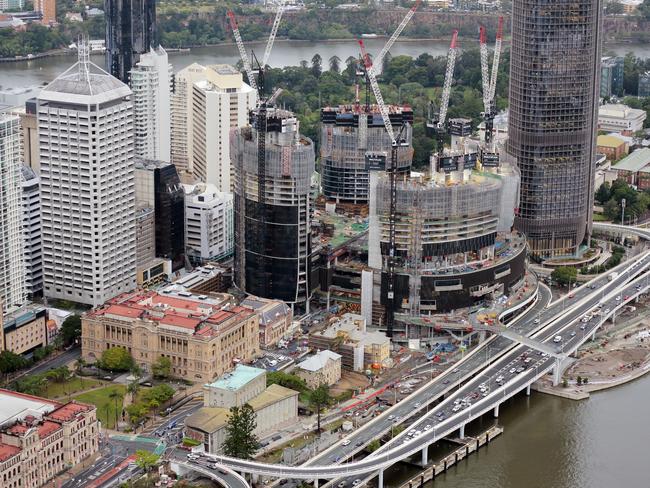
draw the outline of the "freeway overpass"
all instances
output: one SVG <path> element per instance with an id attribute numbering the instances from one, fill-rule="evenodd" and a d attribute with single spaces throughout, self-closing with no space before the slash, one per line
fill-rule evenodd
<path id="1" fill-rule="evenodd" d="M 634 235 L 643 239 L 650 242 L 650 229 L 642 227 L 634 226 L 627 226 L 618 224 L 614 224 L 601 222 L 593 222 L 593 230 L 599 230 L 609 232 L 614 232 L 624 234 Z"/>
<path id="2" fill-rule="evenodd" d="M 325 452 L 336 459 L 319 457 L 319 462 L 301 466 L 273 465 L 213 455 L 214 460 L 238 471 L 283 478 L 328 479 L 379 472 L 398 461 L 414 454 L 452 432 L 461 428 L 468 422 L 492 409 L 498 410 L 498 405 L 506 399 L 525 388 L 552 369 L 560 367 L 553 358 L 542 356 L 522 374 L 508 372 L 523 366 L 516 360 L 529 347 L 517 344 L 507 338 L 496 336 L 485 342 L 483 353 L 473 354 L 484 364 L 494 363 L 435 408 L 429 408 L 429 413 L 422 416 L 424 405 L 418 399 L 426 401 L 428 405 L 442 393 L 449 393 L 455 384 L 461 383 L 454 376 L 467 376 L 469 372 L 462 369 L 462 365 L 419 390 L 350 436 L 352 442 L 347 446 L 338 445 Z M 530 317 L 513 325 L 513 329 L 528 334 L 536 330 L 532 337 L 545 343 L 559 333 L 575 325 L 585 313 L 596 307 L 601 300 L 606 299 L 608 305 L 622 287 L 631 298 L 647 289 L 647 280 L 643 279 L 642 289 L 628 283 L 639 275 L 645 274 L 650 266 L 650 257 L 647 251 L 609 271 L 617 271 L 619 275 L 610 282 L 604 275 L 574 291 L 574 299 L 563 298 L 541 313 L 540 323 L 536 325 Z M 436 422 L 431 417 L 441 411 L 445 419 L 437 422 L 434 428 L 417 437 L 400 445 L 395 445 L 396 439 L 366 458 L 341 465 L 335 464 L 360 450 L 366 440 L 360 439 L 356 443 L 352 440 L 369 433 L 375 438 L 390 429 L 393 423 L 389 418 L 407 408 L 411 412 L 399 421 L 417 414 L 421 417 L 415 425 L 421 425 L 422 421 Z M 461 399 L 457 395 L 476 389 L 481 381 L 489 384 L 489 394 L 476 402 L 468 409 L 451 412 L 450 402 Z M 577 334 L 566 342 L 565 352 L 578 347 Z M 503 372 L 504 364 L 508 367 L 505 380 L 501 386 L 496 385 L 496 378 Z M 499 356 L 495 363 L 488 351 L 496 344 L 495 351 Z M 433 393 L 427 391 L 438 384 L 438 391 Z M 610 310 L 614 311 L 623 304 L 621 299 L 619 305 Z M 595 285 L 595 291 L 587 285 Z M 447 387 L 441 391 L 440 384 Z M 450 409 L 445 415 L 445 407 Z"/>

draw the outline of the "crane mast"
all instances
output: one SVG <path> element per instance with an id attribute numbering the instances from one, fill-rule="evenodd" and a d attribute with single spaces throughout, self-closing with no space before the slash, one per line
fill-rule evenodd
<path id="1" fill-rule="evenodd" d="M 257 91 L 258 89 L 249 58 L 246 52 L 234 14 L 232 11 L 228 11 L 227 14 L 239 52 L 242 61 L 247 75 L 250 86 Z"/>
<path id="2" fill-rule="evenodd" d="M 395 42 L 401 34 L 404 29 L 408 24 L 421 3 L 421 0 L 416 0 L 416 3 L 409 10 L 406 15 L 380 52 L 375 59 L 373 63 L 376 66 L 381 66 L 384 58 Z"/>
<path id="3" fill-rule="evenodd" d="M 389 176 L 390 192 L 389 229 L 389 253 L 387 261 L 386 325 L 386 335 L 392 338 L 394 326 L 395 304 L 395 281 L 396 249 L 396 202 L 397 198 L 396 191 L 397 180 L 396 176 L 397 168 L 398 147 L 406 144 L 401 137 L 407 125 L 403 122 L 396 137 L 390 118 L 389 112 L 382 95 L 374 73 L 372 61 L 366 51 L 363 41 L 359 40 L 364 66 L 379 108 L 385 128 L 391 140 L 391 147 L 390 164 L 386 170 Z"/>
<path id="4" fill-rule="evenodd" d="M 497 35 L 496 36 L 492 69 L 490 81 L 490 99 L 494 101 L 495 99 L 496 85 L 502 45 L 503 27 L 503 17 L 501 16 L 498 21 Z"/>
<path id="5" fill-rule="evenodd" d="M 437 144 L 438 154 L 442 157 L 444 145 L 444 138 L 447 133 L 446 120 L 454 69 L 457 56 L 457 42 L 458 30 L 453 30 L 452 37 L 448 54 L 446 71 L 440 105 L 438 120 L 436 126 Z"/>
<path id="6" fill-rule="evenodd" d="M 262 60 L 262 67 L 265 67 L 268 62 L 269 57 L 273 46 L 283 13 L 284 13 L 286 0 L 281 0 L 278 7 L 274 21 L 271 31 L 264 53 Z"/>
<path id="7" fill-rule="evenodd" d="M 503 17 L 499 17 L 493 62 L 491 72 L 489 71 L 488 62 L 487 36 L 486 30 L 482 25 L 480 28 L 480 53 L 483 93 L 484 111 L 483 115 L 485 124 L 485 144 L 491 144 L 493 137 L 493 126 L 496 109 L 496 101 L 495 97 L 496 91 L 496 85 L 501 51 L 503 32 Z"/>

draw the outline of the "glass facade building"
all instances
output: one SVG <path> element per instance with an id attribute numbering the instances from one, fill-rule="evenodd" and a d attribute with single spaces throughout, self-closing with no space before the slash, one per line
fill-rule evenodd
<path id="1" fill-rule="evenodd" d="M 599 91 L 602 6 L 598 0 L 515 0 L 513 4 L 510 79 L 510 103 L 508 152 L 517 160 L 521 175 L 520 203 L 515 215 L 515 227 L 526 234 L 531 252 L 541 257 L 575 254 L 591 231 L 591 209 L 593 202 L 593 178 L 595 167 L 595 142 Z"/>

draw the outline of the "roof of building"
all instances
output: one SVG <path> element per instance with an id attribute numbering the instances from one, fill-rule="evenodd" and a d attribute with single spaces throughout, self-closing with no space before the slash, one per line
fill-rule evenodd
<path id="1" fill-rule="evenodd" d="M 79 61 L 45 87 L 38 96 L 39 100 L 73 103 L 77 101 L 91 103 L 103 103 L 131 95 L 131 91 L 128 86 L 90 61 L 83 62 Z M 87 70 L 83 68 L 87 65 Z"/>
<path id="2" fill-rule="evenodd" d="M 212 383 L 205 385 L 208 387 L 234 391 L 238 390 L 254 379 L 266 373 L 265 370 L 241 364 L 238 364 L 232 372 L 226 373 L 217 380 Z"/>
<path id="3" fill-rule="evenodd" d="M 34 396 L 3 389 L 0 389 L 0 425 L 21 420 L 29 415 L 35 415 L 42 416 L 53 411 L 62 405 L 58 402 Z"/>
<path id="4" fill-rule="evenodd" d="M 20 453 L 21 449 L 18 447 L 8 444 L 0 443 L 0 462 L 3 462 L 12 457 Z"/>
<path id="5" fill-rule="evenodd" d="M 634 151 L 614 165 L 612 169 L 634 172 L 640 171 L 650 164 L 650 148 L 641 148 Z"/>
<path id="6" fill-rule="evenodd" d="M 81 413 L 86 412 L 91 410 L 96 407 L 86 404 L 72 401 L 58 408 L 52 412 L 48 416 L 49 418 L 60 422 L 64 422 L 69 421 Z"/>
<path id="7" fill-rule="evenodd" d="M 635 118 L 643 116 L 645 119 L 646 111 L 639 109 L 635 109 L 623 104 L 604 104 L 599 107 L 598 115 L 601 117 L 624 118 Z"/>
<path id="8" fill-rule="evenodd" d="M 242 306 L 250 308 L 256 311 L 260 317 L 260 324 L 265 325 L 271 324 L 280 318 L 285 317 L 291 313 L 291 309 L 285 302 L 278 300 L 272 300 L 264 299 L 252 296 L 249 296 L 241 302 Z"/>
<path id="9" fill-rule="evenodd" d="M 204 432 L 213 433 L 225 427 L 228 420 L 229 410 L 222 407 L 202 407 L 185 420 L 185 425 L 190 428 L 196 429 Z M 270 386 L 262 393 L 248 402 L 255 412 L 259 411 L 282 400 L 298 395 L 298 392 L 276 384 Z"/>
<path id="10" fill-rule="evenodd" d="M 325 367 L 330 360 L 335 361 L 340 360 L 342 356 L 338 354 L 328 350 L 319 351 L 319 352 L 298 364 L 297 367 L 303 370 L 313 372 L 319 371 Z"/>
<path id="11" fill-rule="evenodd" d="M 599 135 L 597 138 L 597 146 L 604 147 L 613 148 L 617 148 L 625 143 L 625 141 L 613 135 Z"/>

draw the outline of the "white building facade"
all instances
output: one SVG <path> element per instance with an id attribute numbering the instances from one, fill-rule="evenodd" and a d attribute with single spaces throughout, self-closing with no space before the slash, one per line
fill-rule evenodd
<path id="1" fill-rule="evenodd" d="M 98 306 L 116 295 L 134 289 L 136 285 L 135 209 L 133 135 L 133 110 L 130 88 L 81 56 L 79 62 L 43 89 L 38 98 L 38 116 L 41 169 L 44 296 Z"/>
<path id="2" fill-rule="evenodd" d="M 8 311 L 23 303 L 25 299 L 25 272 L 23 252 L 22 213 L 22 193 L 20 151 L 20 141 L 21 133 L 19 116 L 14 114 L 0 112 L 0 244 L 0 299 L 2 306 L 2 312 Z"/>
<path id="3" fill-rule="evenodd" d="M 134 151 L 136 156 L 170 162 L 171 158 L 170 121 L 170 105 L 172 68 L 168 61 L 168 56 L 163 47 L 159 46 L 141 55 L 140 60 L 131 72 L 131 88 L 133 93 L 134 123 L 135 132 Z"/>
<path id="4" fill-rule="evenodd" d="M 598 117 L 598 130 L 617 132 L 631 137 L 635 132 L 642 130 L 644 121 L 647 115 L 644 110 L 632 108 L 623 104 L 607 104 L 599 106 Z"/>
<path id="5" fill-rule="evenodd" d="M 31 296 L 40 295 L 43 289 L 42 243 L 41 201 L 40 190 L 40 179 L 30 167 L 24 165 L 21 167 L 22 181 L 23 230 L 24 241 L 25 285 L 27 294 Z"/>
<path id="6" fill-rule="evenodd" d="M 183 185 L 185 192 L 185 235 L 186 253 L 189 259 L 195 263 L 222 259 L 231 255 L 234 247 L 233 210 L 233 197 L 231 193 L 220 192 L 215 185 L 199 183 L 195 185 Z"/>

